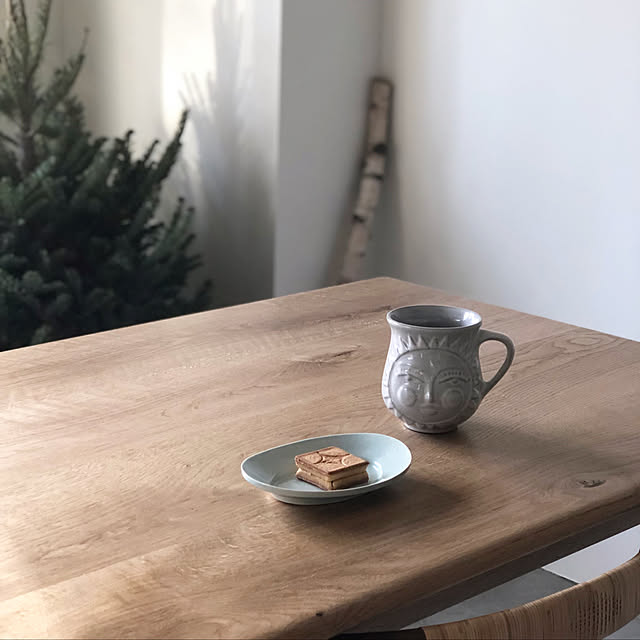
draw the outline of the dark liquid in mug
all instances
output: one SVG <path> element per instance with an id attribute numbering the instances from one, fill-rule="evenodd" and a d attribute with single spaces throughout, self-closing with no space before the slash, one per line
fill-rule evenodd
<path id="1" fill-rule="evenodd" d="M 405 320 L 400 320 L 406 324 L 410 324 L 413 326 L 425 328 L 453 328 L 457 327 L 466 326 L 463 321 L 455 322 L 457 321 L 440 320 L 440 321 L 436 319 L 432 320 L 415 320 L 413 319 L 409 321 Z"/>
<path id="2" fill-rule="evenodd" d="M 479 320 L 479 316 L 463 309 L 457 310 L 454 312 L 449 308 L 440 309 L 436 307 L 415 306 L 402 308 L 394 311 L 390 316 L 392 320 L 408 325 L 420 328 L 437 328 L 441 329 L 458 328 L 473 325 Z"/>

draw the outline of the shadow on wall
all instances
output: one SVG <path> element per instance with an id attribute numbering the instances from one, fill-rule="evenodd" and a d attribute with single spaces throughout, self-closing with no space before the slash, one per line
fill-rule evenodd
<path id="1" fill-rule="evenodd" d="M 256 131 L 255 110 L 260 109 L 259 96 L 252 95 L 256 87 L 255 66 L 251 64 L 255 38 L 250 3 L 245 0 L 217 0 L 213 6 L 212 17 L 213 59 L 206 73 L 184 73 L 180 95 L 183 105 L 189 109 L 191 133 L 185 144 L 185 160 L 182 164 L 181 188 L 197 209 L 196 230 L 198 246 L 203 255 L 206 269 L 214 281 L 214 301 L 217 307 L 268 297 L 272 295 L 273 221 L 270 206 L 268 173 L 258 139 L 260 132 Z"/>

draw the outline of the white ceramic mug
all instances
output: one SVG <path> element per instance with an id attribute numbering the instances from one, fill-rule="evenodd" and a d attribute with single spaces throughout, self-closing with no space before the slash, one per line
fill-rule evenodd
<path id="1" fill-rule="evenodd" d="M 391 338 L 382 380 L 382 393 L 385 404 L 409 429 L 426 433 L 442 433 L 453 430 L 475 412 L 484 397 L 504 375 L 513 361 L 515 350 L 513 343 L 506 335 L 481 329 L 482 318 L 478 313 L 464 308 L 435 305 L 414 305 L 395 309 L 386 314 L 391 330 Z M 487 340 L 496 340 L 504 344 L 507 350 L 505 360 L 495 375 L 488 381 L 483 380 L 479 357 L 479 346 Z"/>

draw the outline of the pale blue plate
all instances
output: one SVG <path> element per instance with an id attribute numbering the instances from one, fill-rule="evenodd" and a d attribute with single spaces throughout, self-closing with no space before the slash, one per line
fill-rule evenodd
<path id="1" fill-rule="evenodd" d="M 374 491 L 388 485 L 407 471 L 411 463 L 411 452 L 405 444 L 395 438 L 383 434 L 371 433 L 352 433 L 321 436 L 293 442 L 260 452 L 245 459 L 241 465 L 242 476 L 251 484 L 264 491 L 272 493 L 274 497 L 281 501 L 294 504 L 308 505 L 323 504 L 342 501 Z M 296 478 L 295 456 L 303 453 L 334 445 L 369 461 L 367 469 L 369 480 L 366 484 L 359 485 L 351 488 L 327 491 L 311 485 Z"/>

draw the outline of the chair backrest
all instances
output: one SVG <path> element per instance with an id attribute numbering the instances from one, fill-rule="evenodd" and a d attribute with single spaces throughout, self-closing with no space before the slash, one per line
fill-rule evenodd
<path id="1" fill-rule="evenodd" d="M 640 613 L 640 553 L 623 565 L 590 581 L 575 586 L 522 606 L 481 617 L 422 628 L 427 640 L 472 640 L 489 638 L 493 640 L 531 640 L 539 638 L 565 640 L 584 640 L 601 639 L 625 625 Z"/>
<path id="2" fill-rule="evenodd" d="M 601 639 L 619 629 L 640 614 L 640 553 L 617 568 L 594 579 L 530 603 L 515 608 L 484 616 L 460 621 L 424 627 L 420 630 L 397 631 L 388 633 L 348 634 L 338 637 L 353 640 L 410 640 L 421 632 L 427 640 L 532 640 L 543 639 L 572 640 L 588 640 Z"/>

